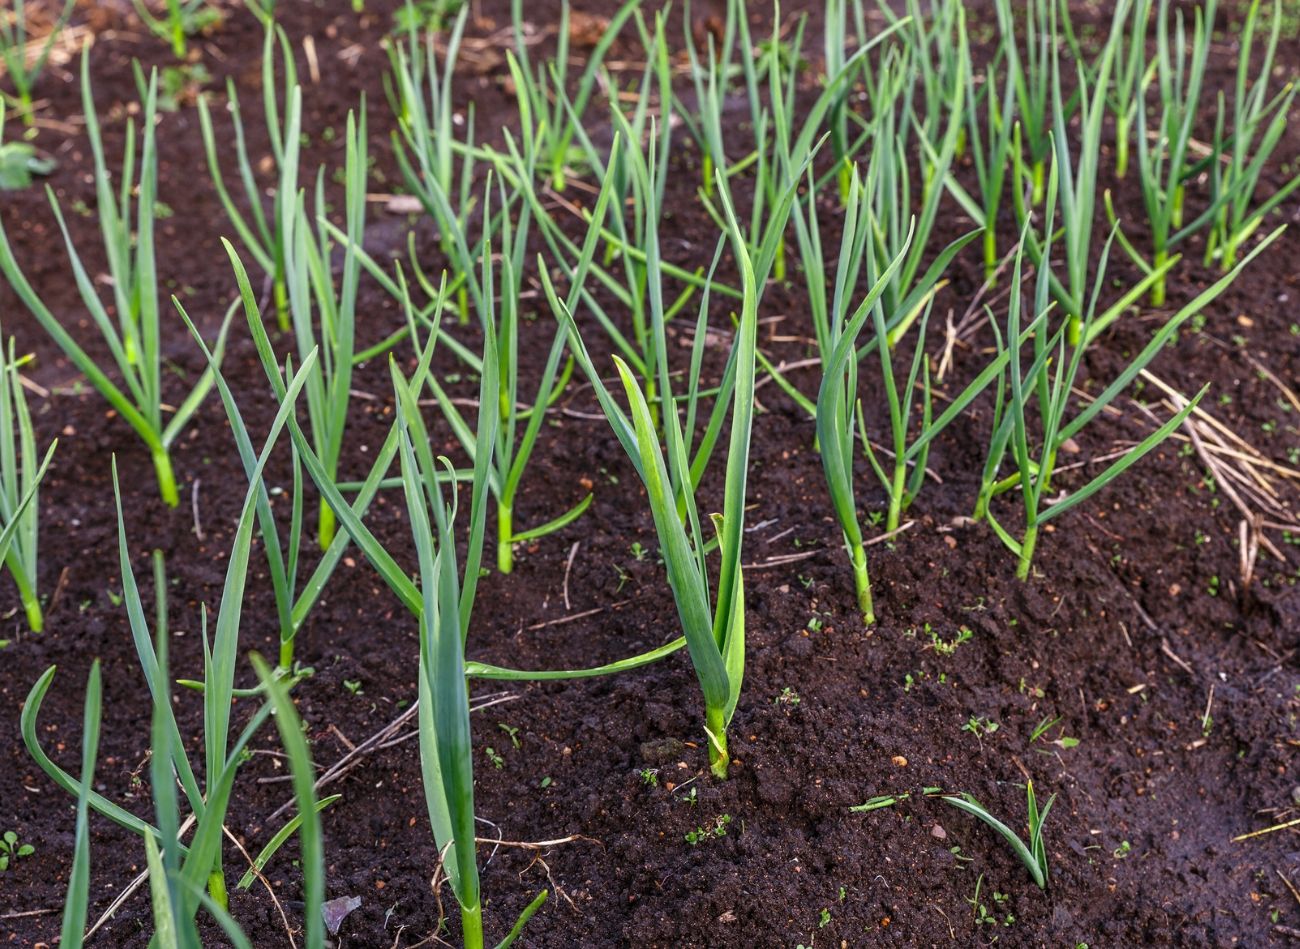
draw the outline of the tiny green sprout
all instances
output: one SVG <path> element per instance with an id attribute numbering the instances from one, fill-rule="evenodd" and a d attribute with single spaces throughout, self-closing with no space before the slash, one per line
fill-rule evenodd
<path id="1" fill-rule="evenodd" d="M 497 770 L 502 770 L 504 767 L 504 758 L 490 746 L 485 746 L 484 752 L 486 756 Z"/>
<path id="2" fill-rule="evenodd" d="M 819 915 L 818 929 L 825 928 L 831 921 L 831 914 L 828 908 L 821 908 Z"/>
<path id="3" fill-rule="evenodd" d="M 649 787 L 657 787 L 659 783 L 659 774 L 658 769 L 652 768 L 644 768 L 638 772 L 643 784 Z"/>
<path id="4" fill-rule="evenodd" d="M 806 590 L 811 588 L 813 584 L 813 578 L 804 576 L 803 574 L 798 575 L 798 580 L 803 588 Z"/>
<path id="5" fill-rule="evenodd" d="M 821 630 L 824 624 L 820 617 L 815 614 L 807 621 L 806 628 L 811 631 L 816 632 Z"/>
<path id="6" fill-rule="evenodd" d="M 995 831 L 1007 842 L 1040 889 L 1046 889 L 1049 874 L 1046 848 L 1043 838 L 1043 828 L 1056 796 L 1052 794 L 1040 812 L 1031 780 L 1026 786 L 1027 807 L 1029 838 L 1027 843 L 1006 825 L 997 819 L 972 796 L 964 793 L 959 796 L 942 796 L 943 801 L 978 818 Z"/>
<path id="7" fill-rule="evenodd" d="M 938 634 L 929 628 L 929 623 L 926 628 L 930 635 L 930 646 L 937 655 L 950 656 L 954 654 L 959 646 L 972 638 L 973 632 L 965 625 L 960 628 L 956 637 L 951 641 L 943 641 Z"/>
<path id="8" fill-rule="evenodd" d="M 846 887 L 843 885 L 841 885 L 838 890 L 838 901 L 842 903 L 845 901 L 847 893 Z"/>
<path id="9" fill-rule="evenodd" d="M 698 789 L 693 786 L 685 797 L 685 799 L 689 806 L 694 807 L 698 802 Z"/>
<path id="10" fill-rule="evenodd" d="M 1208 595 L 1218 597 L 1220 590 L 1220 578 L 1216 575 L 1212 575 L 1209 579 L 1207 586 L 1207 591 Z"/>
<path id="11" fill-rule="evenodd" d="M 20 843 L 18 834 L 11 830 L 5 832 L 0 840 L 0 873 L 8 870 L 11 862 L 23 858 L 28 857 L 35 853 L 35 849 L 33 845 Z"/>
<path id="12" fill-rule="evenodd" d="M 545 776 L 539 783 L 539 788 L 544 790 L 548 788 L 552 785 L 553 781 L 550 776 Z"/>
<path id="13" fill-rule="evenodd" d="M 1112 853 L 1113 858 L 1118 860 L 1127 858 L 1131 851 L 1131 844 L 1126 840 L 1122 840 L 1118 847 L 1115 848 Z"/>
<path id="14" fill-rule="evenodd" d="M 640 562 L 644 561 L 648 553 L 647 549 L 638 542 L 633 542 L 630 548 L 630 551 L 637 561 Z"/>
<path id="15" fill-rule="evenodd" d="M 117 607 L 121 605 L 123 601 L 123 597 L 119 594 L 115 593 L 111 588 L 107 588 L 106 592 L 111 604 L 115 607 Z"/>
<path id="16" fill-rule="evenodd" d="M 515 749 L 521 748 L 521 743 L 518 737 L 519 729 L 503 722 L 499 722 L 497 728 L 506 733 Z"/>
<path id="17" fill-rule="evenodd" d="M 727 833 L 727 828 L 732 819 L 730 814 L 723 814 L 707 825 L 698 827 L 684 835 L 686 842 L 693 846 L 710 839 L 724 837 Z"/>
<path id="18" fill-rule="evenodd" d="M 343 684 L 347 691 L 353 695 L 357 695 L 362 694 L 362 684 L 360 680 L 352 680 L 344 679 Z"/>
<path id="19" fill-rule="evenodd" d="M 985 716 L 971 715 L 966 723 L 961 726 L 961 730 L 970 732 L 978 739 L 996 732 L 1000 726 L 997 722 L 992 720 Z"/>
<path id="20" fill-rule="evenodd" d="M 782 688 L 781 692 L 774 700 L 774 704 L 778 705 L 793 706 L 799 705 L 801 701 L 799 694 L 793 689 L 787 686 Z"/>

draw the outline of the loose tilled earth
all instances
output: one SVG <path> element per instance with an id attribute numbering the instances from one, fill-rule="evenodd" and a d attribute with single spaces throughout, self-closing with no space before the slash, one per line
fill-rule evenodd
<path id="1" fill-rule="evenodd" d="M 870 550 L 880 623 L 864 630 L 814 450 L 812 422 L 771 383 L 760 388 L 746 545 L 749 665 L 733 732 L 733 778 L 708 777 L 697 688 L 686 654 L 624 677 L 509 688 L 509 700 L 474 714 L 482 834 L 519 842 L 581 837 L 540 851 L 482 848 L 489 934 L 498 938 L 542 886 L 554 894 L 524 934 L 528 947 L 975 945 L 1295 945 L 1300 906 L 1280 875 L 1300 876 L 1295 828 L 1235 843 L 1232 838 L 1297 816 L 1299 550 L 1272 534 L 1288 561 L 1261 555 L 1249 590 L 1240 581 L 1239 515 L 1183 440 L 1171 442 L 1045 536 L 1028 583 L 988 527 L 968 524 L 991 409 L 986 399 L 940 441 L 910 529 Z M 61 439 L 41 496 L 42 589 L 49 597 L 45 634 L 27 634 L 11 582 L 0 580 L 1 824 L 36 849 L 0 876 L 0 933 L 8 946 L 56 941 L 73 842 L 73 801 L 44 776 L 23 750 L 17 720 L 29 687 L 51 663 L 60 667 L 39 734 L 58 762 L 76 770 L 84 680 L 93 656 L 104 660 L 105 698 L 98 789 L 146 815 L 149 706 L 122 609 L 108 458 L 121 465 L 131 546 L 143 579 L 150 549 L 166 552 L 176 675 L 197 673 L 199 604 L 215 609 L 244 480 L 220 403 L 211 397 L 174 453 L 184 501 L 175 511 L 161 504 L 143 446 L 79 377 L 6 287 L 0 289 L 2 326 L 38 358 L 29 376 L 49 393 L 33 400 L 40 440 Z M 515 518 L 525 525 L 547 519 L 594 491 L 593 508 L 572 526 L 522 551 L 515 574 L 484 579 L 470 639 L 471 657 L 520 667 L 575 667 L 639 652 L 679 635 L 641 488 L 585 386 L 574 385 L 550 415 Z M 1300 216 L 1293 201 L 1283 208 L 1294 228 L 1153 365 L 1154 374 L 1185 393 L 1211 381 L 1210 412 L 1280 465 L 1300 446 L 1300 408 L 1285 391 L 1300 376 Z M 413 946 L 435 931 L 440 906 L 429 886 L 438 860 L 422 800 L 416 741 L 401 741 L 368 756 L 329 789 L 344 796 L 324 813 L 328 897 L 360 896 L 337 938 L 341 946 Z M 294 691 L 322 768 L 392 721 L 415 696 L 416 626 L 359 555 L 342 566 L 298 639 L 298 656 L 316 671 Z M 342 164 L 342 120 L 366 92 L 377 195 L 400 191 L 382 82 L 394 3 L 371 0 L 361 17 L 337 0 L 278 4 L 306 81 L 307 167 Z M 161 119 L 161 275 L 212 332 L 233 295 L 232 275 L 217 240 L 230 230 L 204 169 L 196 110 L 187 104 Z M 92 266 L 101 266 L 75 61 L 51 67 L 37 145 L 60 162 L 50 181 Z M 136 98 L 129 59 L 165 66 L 169 55 L 118 3 L 78 4 L 77 42 L 92 38 L 96 106 L 108 120 L 109 155 L 120 154 L 122 106 Z M 0 208 L 21 262 L 54 311 L 86 341 L 94 337 L 42 192 L 5 192 Z M 1044 894 L 988 828 L 919 792 L 925 785 L 967 791 L 1023 830 L 1025 779 L 1058 798 L 1045 833 L 1054 877 Z M 513 97 L 503 83 L 508 5 L 494 0 L 475 8 L 456 95 L 475 102 L 481 138 L 514 119 Z M 239 82 L 255 158 L 269 152 L 258 109 L 261 26 L 238 8 L 196 47 L 220 103 L 227 75 Z M 291 795 L 273 732 L 263 732 L 238 784 L 228 830 L 255 852 L 284 818 L 269 818 Z M 692 266 L 710 255 L 717 235 L 695 199 L 699 157 L 683 129 L 677 133 L 664 254 Z M 360 370 L 343 470 L 360 474 L 391 420 L 385 359 Z M 141 840 L 97 817 L 93 823 L 92 919 L 143 869 Z M 766 292 L 762 345 L 774 360 L 811 355 L 801 275 Z M 1062 485 L 1079 485 L 1098 457 L 1153 427 L 1128 398 L 1083 440 Z M 258 437 L 273 407 L 250 341 L 237 331 L 224 367 Z M 1088 373 L 1105 381 L 1168 313 L 1143 307 L 1122 319 L 1089 356 Z M 231 909 L 256 946 L 286 945 L 285 922 L 264 887 L 234 894 Z M 257 553 L 240 645 L 274 656 L 276 632 L 269 585 Z M 931 330 L 931 348 L 973 301 L 982 277 L 975 254 L 955 262 Z M 138 891 L 96 935 L 94 945 L 145 946 L 151 928 L 147 894 Z M 291 926 L 298 926 L 300 886 L 292 841 L 266 870 Z M 401 324 L 395 304 L 367 281 L 358 318 L 367 344 Z M 372 203 L 367 241 L 374 253 L 402 252 L 409 218 Z M 167 375 L 192 379 L 202 363 L 178 319 L 166 319 Z M 1169 313 L 1211 280 L 1194 242 L 1170 289 Z M 1231 82 L 1236 20 L 1221 13 L 1209 89 Z M 399 554 L 412 553 L 394 496 L 369 518 Z M 987 326 L 955 351 L 955 381 L 976 371 L 993 341 Z M 523 352 L 544 353 L 554 326 L 535 285 L 524 306 L 537 310 Z M 200 744 L 201 703 L 191 692 L 177 699 L 183 729 Z M 911 800 L 868 814 L 849 810 L 874 795 L 911 791 Z M 1115 184 L 1122 218 L 1141 221 L 1134 180 Z M 429 223 L 417 223 L 425 266 L 442 266 Z M 558 4 L 545 0 L 526 14 L 539 28 L 558 22 Z M 691 846 L 685 834 L 726 818 L 726 833 Z M 638 69 L 639 46 L 620 40 L 610 60 Z M 935 247 L 971 226 L 944 213 Z M 1300 124 L 1294 123 L 1277 154 L 1300 153 Z M 1286 38 L 1278 63 L 1300 63 L 1300 42 Z M 973 635 L 949 654 L 933 648 L 965 628 Z M 1080 7 L 1077 18 L 1105 29 L 1109 13 Z M 871 506 L 882 504 L 864 464 L 858 476 Z M 976 889 L 998 922 L 975 924 Z M 983 736 L 962 728 L 975 716 L 1000 725 Z M 804 392 L 815 393 L 816 369 L 792 373 Z M 1294 482 L 1276 478 L 1283 504 L 1294 502 Z M 1135 279 L 1127 263 L 1114 261 L 1117 282 Z M 1040 721 L 1061 722 L 1031 743 Z M 581 181 L 565 197 L 591 200 Z M 231 843 L 227 867 L 246 866 Z M 460 371 L 445 349 L 439 369 Z"/>

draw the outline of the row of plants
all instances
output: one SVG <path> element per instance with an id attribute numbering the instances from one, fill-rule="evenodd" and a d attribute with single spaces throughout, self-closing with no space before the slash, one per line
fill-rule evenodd
<path id="1" fill-rule="evenodd" d="M 469 681 L 579 678 L 628 672 L 686 648 L 698 679 L 711 773 L 728 777 L 728 729 L 741 696 L 746 657 L 743 546 L 757 379 L 767 373 L 808 417 L 864 623 L 875 623 L 866 549 L 872 526 L 896 532 L 926 483 L 927 460 L 947 427 L 968 421 L 976 400 L 993 408 L 973 518 L 988 524 L 1028 579 L 1043 526 L 1109 486 L 1180 427 L 1206 390 L 1083 482 L 1062 493 L 1057 459 L 1280 232 L 1265 225 L 1300 177 L 1266 194 L 1260 176 L 1280 140 L 1296 89 L 1270 89 L 1279 15 L 1261 37 L 1260 0 L 1251 5 L 1240 43 L 1266 45 L 1258 73 L 1244 54 L 1236 85 L 1209 104 L 1203 88 L 1215 0 L 1187 15 L 1162 0 L 1121 0 L 1094 48 L 1077 37 L 1064 2 L 996 3 L 999 32 L 990 61 L 978 71 L 962 3 L 909 6 L 870 36 L 866 3 L 830 2 L 821 47 L 826 72 L 810 97 L 804 71 L 806 22 L 756 41 L 743 0 L 729 0 L 721 40 L 684 35 L 687 83 L 678 82 L 665 15 L 626 2 L 581 70 L 570 71 L 565 27 L 555 57 L 539 59 L 525 38 L 523 4 L 515 0 L 507 66 L 517 98 L 517 124 L 478 139 L 472 110 L 456 114 L 456 65 L 469 7 L 391 43 L 388 97 L 401 180 L 439 234 L 440 273 L 415 253 L 394 264 L 366 252 L 367 102 L 347 118 L 341 169 L 303 169 L 303 96 L 292 49 L 267 3 L 251 5 L 266 24 L 261 107 L 272 152 L 270 176 L 257 167 L 233 82 L 223 111 L 199 99 L 202 145 L 233 239 L 224 241 L 238 292 L 211 340 L 196 330 L 179 298 L 161 301 L 154 235 L 158 216 L 158 75 L 136 71 L 142 101 L 111 171 L 95 109 L 89 52 L 81 55 L 81 86 L 110 295 L 86 270 L 53 190 L 48 191 L 80 298 L 110 359 L 96 362 L 32 285 L 0 225 L 0 272 L 39 324 L 150 451 L 163 501 L 180 502 L 170 449 L 213 389 L 223 404 L 248 485 L 211 634 L 203 616 L 203 678 L 182 683 L 203 695 L 204 763 L 192 766 L 173 708 L 164 563 L 155 553 L 153 626 L 134 577 L 122 494 L 117 499 L 124 604 L 153 707 L 150 821 L 94 791 L 101 673 L 89 676 L 80 778 L 59 767 L 39 745 L 38 716 L 56 671 L 38 680 L 23 709 L 22 735 L 37 764 L 78 801 L 76 849 L 62 945 L 79 945 L 86 925 L 92 809 L 144 838 L 159 945 L 198 946 L 197 915 L 206 910 L 236 944 L 248 945 L 230 916 L 220 832 L 245 745 L 274 716 L 293 771 L 298 813 L 262 855 L 300 836 L 306 945 L 323 946 L 324 862 L 313 766 L 293 705 L 295 640 L 349 548 L 358 548 L 419 626 L 419 746 L 429 820 L 467 947 L 485 944 L 475 833 Z M 651 651 L 587 669 L 516 670 L 471 660 L 475 597 L 492 533 L 498 571 L 512 572 L 516 546 L 549 536 L 583 517 L 592 496 L 522 530 L 513 516 L 547 413 L 578 373 L 588 384 L 643 488 L 683 635 Z M 55 448 L 39 449 L 19 374 L 25 361 L 10 338 L 0 349 L 0 548 L 34 632 L 42 627 L 37 554 L 39 484 Z M 1010 274 L 1006 312 L 983 307 L 995 346 L 957 392 L 939 388 L 927 331 L 952 262 L 978 240 L 988 286 Z M 1163 307 L 1167 277 L 1193 239 L 1221 274 L 1172 314 L 1084 399 L 1085 355 L 1144 299 Z M 718 227 L 708 267 L 672 263 L 661 240 L 669 171 L 683 156 L 683 129 L 700 161 L 699 202 Z M 767 288 L 802 281 L 819 371 L 814 393 L 760 351 L 757 328 Z M 390 366 L 394 422 L 366 472 L 344 470 L 355 367 L 384 357 Z M 237 688 L 244 585 L 258 539 L 271 577 L 280 645 L 274 666 L 253 656 L 254 684 Z M 230 335 L 246 325 L 278 412 L 259 450 L 221 368 Z M 174 408 L 163 397 L 164 329 L 184 323 L 207 368 Z M 946 796 L 1008 837 L 1040 887 L 1047 883 L 1043 820 L 1030 787 L 1028 845 L 966 795 Z M 379 491 L 400 493 L 417 557 L 403 565 L 365 521 Z M 358 301 L 367 281 L 398 300 L 405 322 L 371 348 L 358 347 Z M 553 332 L 540 376 L 528 379 L 519 354 L 528 328 L 523 287 L 538 280 Z M 1137 176 L 1147 221 L 1119 222 L 1098 181 L 1110 154 L 1118 177 Z M 576 238 L 548 208 L 575 178 L 599 182 Z M 629 88 L 603 65 L 614 42 L 640 43 L 646 66 Z M 434 366 L 439 347 L 479 385 L 472 415 Z M 940 216 L 962 212 L 975 227 L 944 247 L 933 239 Z M 292 484 L 269 486 L 264 471 L 284 434 Z M 461 448 L 457 461 L 435 456 L 430 425 L 444 426 Z M 708 476 L 721 469 L 721 513 L 700 516 Z M 183 45 L 175 24 L 202 5 L 174 3 L 159 30 Z M 259 709 L 232 738 L 234 698 L 255 697 Z M 1137 278 L 1120 287 L 1109 260 L 1116 249 L 1134 262 Z M 500 945 L 510 945 L 547 895 L 529 901 Z M 1017 240 L 1000 246 L 997 224 L 1009 198 Z M 270 303 L 265 317 L 244 258 L 265 276 Z M 724 101 L 741 96 L 749 121 L 723 123 Z M 1192 145 L 1199 114 L 1217 115 L 1209 141 Z M 670 346 L 670 326 L 690 341 L 684 363 Z M 728 340 L 720 368 L 708 350 L 716 338 Z"/>

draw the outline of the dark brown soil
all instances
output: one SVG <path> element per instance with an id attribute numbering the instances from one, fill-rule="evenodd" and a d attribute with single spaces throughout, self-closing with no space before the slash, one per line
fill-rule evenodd
<path id="1" fill-rule="evenodd" d="M 746 546 L 749 660 L 734 728 L 735 775 L 724 783 L 707 776 L 697 685 L 685 654 L 621 678 L 511 687 L 511 700 L 476 714 L 477 804 L 485 835 L 516 841 L 582 838 L 541 852 L 482 848 L 489 935 L 498 939 L 540 887 L 556 893 L 525 931 L 524 946 L 901 946 L 1000 942 L 1012 946 L 1293 945 L 1300 906 L 1278 874 L 1296 876 L 1300 847 L 1294 828 L 1238 843 L 1232 837 L 1298 816 L 1300 553 L 1285 544 L 1286 563 L 1262 556 L 1250 589 L 1239 581 L 1238 514 L 1177 441 L 1169 444 L 1044 536 L 1031 580 L 1016 581 L 1014 560 L 985 526 L 968 526 L 990 412 L 983 402 L 937 444 L 911 529 L 870 551 L 880 624 L 862 628 L 807 418 L 771 384 L 760 389 Z M 17 730 L 28 688 L 51 663 L 60 671 L 42 712 L 40 737 L 57 761 L 76 769 L 84 680 L 93 657 L 105 663 L 104 723 L 97 787 L 114 801 L 148 814 L 149 705 L 122 608 L 108 457 L 122 470 L 129 536 L 142 579 L 153 547 L 167 554 L 176 675 L 199 672 L 198 606 L 216 607 L 244 480 L 220 403 L 209 400 L 175 451 L 185 504 L 163 507 L 142 445 L 85 385 L 6 287 L 0 289 L 4 328 L 38 358 L 30 374 L 52 394 L 32 401 L 41 440 L 61 439 L 41 500 L 46 633 L 26 634 L 10 581 L 1 582 L 0 824 L 37 849 L 0 876 L 0 934 L 14 947 L 55 941 L 73 846 L 73 802 L 31 763 Z M 585 388 L 575 385 L 545 428 L 516 513 L 524 525 L 556 515 L 594 486 L 595 504 L 577 523 L 523 551 L 515 574 L 484 578 L 470 641 L 471 657 L 523 667 L 575 667 L 639 652 L 679 635 L 640 486 Z M 414 740 L 372 754 L 333 788 L 344 798 L 324 813 L 329 897 L 361 896 L 338 936 L 342 946 L 414 946 L 435 931 L 440 906 L 429 884 L 438 858 L 426 820 Z M 1300 376 L 1300 228 L 1294 228 L 1153 365 L 1157 375 L 1186 392 L 1212 381 L 1212 413 L 1282 465 L 1300 450 L 1296 413 L 1260 367 L 1292 387 Z M 342 566 L 298 641 L 298 656 L 317 671 L 295 693 L 321 767 L 391 721 L 414 696 L 414 623 L 359 557 Z M 307 168 L 341 162 L 341 138 L 325 140 L 366 92 L 378 193 L 398 190 L 382 78 L 393 2 L 372 0 L 359 18 L 344 1 L 279 3 L 296 50 L 311 36 L 322 78 L 306 87 Z M 173 210 L 159 242 L 163 280 L 210 331 L 235 291 L 218 238 L 230 230 L 204 171 L 196 111 L 184 107 L 161 121 L 162 199 Z M 83 342 L 94 338 L 42 193 L 6 191 L 0 213 L 34 284 Z M 1058 798 L 1047 828 L 1052 884 L 1041 893 L 991 830 L 920 792 L 926 786 L 971 792 L 1014 827 L 1023 829 L 1025 779 Z M 60 161 L 50 181 L 65 209 L 94 202 L 73 68 L 54 67 L 39 89 L 50 100 L 36 144 Z M 102 115 L 135 98 L 128 61 L 171 62 L 117 2 L 77 11 L 93 25 L 96 102 Z M 241 774 L 228 829 L 254 852 L 278 826 L 268 816 L 291 795 L 269 729 Z M 250 130 L 257 129 L 259 26 L 235 9 L 197 48 L 219 91 L 228 75 L 240 82 Z M 697 159 L 681 131 L 681 173 L 670 176 L 666 256 L 689 263 L 709 256 L 716 236 L 694 199 Z M 96 918 L 144 866 L 141 840 L 97 817 L 93 825 L 92 915 Z M 361 369 L 344 468 L 359 475 L 388 426 L 384 359 Z M 772 358 L 802 359 L 809 330 L 798 274 L 763 299 Z M 256 433 L 265 430 L 273 407 L 250 341 L 236 332 L 225 368 Z M 514 112 L 499 61 L 458 76 L 457 97 L 472 99 L 485 137 Z M 1087 368 L 1100 381 L 1145 340 L 1163 314 L 1142 308 L 1103 339 Z M 234 894 L 232 910 L 257 947 L 287 944 L 284 922 L 264 888 Z M 274 655 L 276 632 L 266 574 L 256 555 L 240 648 Z M 92 944 L 145 947 L 151 926 L 144 892 L 128 901 Z M 1081 440 L 1081 462 L 1151 429 L 1127 398 L 1122 417 L 1105 419 Z M 938 316 L 964 313 L 982 277 L 975 254 L 957 260 Z M 291 842 L 268 867 L 268 879 L 296 927 L 301 883 Z M 391 300 L 367 283 L 361 309 L 367 343 L 402 324 Z M 1194 241 L 1170 288 L 1170 312 L 1211 280 Z M 193 378 L 202 362 L 177 319 L 164 338 L 175 376 Z M 371 207 L 371 250 L 402 252 L 406 220 Z M 399 557 L 411 551 L 392 497 L 370 519 Z M 508 22 L 508 3 L 484 0 L 469 35 L 487 37 Z M 183 731 L 200 747 L 201 703 L 190 693 L 176 700 Z M 74 238 L 97 269 L 95 220 L 71 212 Z M 1231 28 L 1213 54 L 1216 80 L 1230 83 L 1236 54 Z M 1141 219 L 1135 181 L 1114 183 L 1121 217 Z M 868 814 L 850 810 L 874 795 L 909 791 L 912 799 Z M 957 376 L 976 370 L 988 331 L 957 354 Z M 554 327 L 541 313 L 524 352 L 544 352 Z M 726 834 L 691 845 L 685 835 L 727 817 Z M 934 238 L 939 245 L 970 227 L 951 213 Z M 427 266 L 441 266 L 427 222 L 418 225 Z M 528 4 L 534 23 L 556 23 L 557 3 Z M 949 655 L 932 648 L 966 627 L 973 635 Z M 1300 147 L 1294 123 L 1277 154 L 1292 162 Z M 1277 60 L 1292 73 L 1300 45 L 1289 37 Z M 979 926 L 971 900 L 977 893 L 997 922 Z M 975 716 L 1000 726 L 982 737 L 962 728 Z M 1061 722 L 1036 743 L 1029 736 L 1046 717 Z M 1062 487 L 1078 486 L 1095 463 L 1063 476 Z M 111 155 L 123 123 L 108 121 Z M 228 867 L 246 865 L 228 845 Z"/>

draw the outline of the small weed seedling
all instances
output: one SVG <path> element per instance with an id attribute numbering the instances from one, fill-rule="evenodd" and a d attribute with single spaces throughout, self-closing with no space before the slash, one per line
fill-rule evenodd
<path id="1" fill-rule="evenodd" d="M 732 819 L 730 814 L 722 814 L 707 825 L 698 827 L 685 835 L 686 842 L 693 846 L 705 841 L 726 836 L 728 826 Z"/>
<path id="2" fill-rule="evenodd" d="M 35 853 L 35 847 L 30 844 L 20 843 L 18 834 L 14 831 L 5 831 L 0 841 L 0 873 L 8 870 L 11 862 L 30 856 Z"/>

